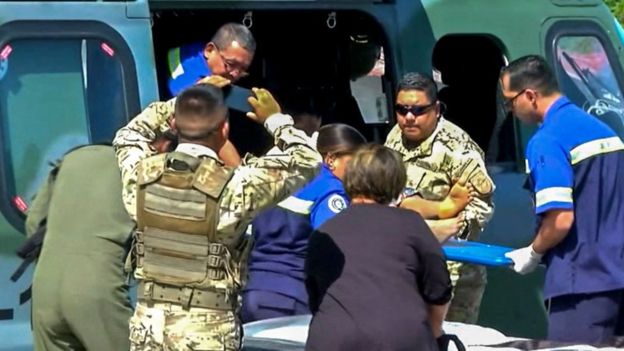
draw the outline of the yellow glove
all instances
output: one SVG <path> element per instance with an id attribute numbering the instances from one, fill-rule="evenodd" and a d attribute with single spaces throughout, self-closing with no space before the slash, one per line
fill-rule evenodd
<path id="1" fill-rule="evenodd" d="M 272 115 L 279 113 L 281 113 L 281 107 L 269 91 L 265 89 L 259 88 L 252 88 L 252 92 L 256 95 L 248 98 L 249 104 L 253 107 L 254 111 L 247 113 L 247 117 L 263 125 L 267 119 Z"/>

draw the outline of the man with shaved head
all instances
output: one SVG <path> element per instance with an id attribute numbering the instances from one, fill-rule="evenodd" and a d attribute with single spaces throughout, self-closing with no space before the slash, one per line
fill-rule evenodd
<path id="1" fill-rule="evenodd" d="M 314 176 L 318 169 L 320 157 L 303 131 L 294 129 L 292 117 L 280 113 L 281 108 L 267 90 L 254 88 L 249 102 L 255 109 L 248 117 L 264 125 L 282 152 L 258 158 L 248 157 L 237 167 L 227 167 L 217 154 L 228 140 L 229 125 L 221 89 L 212 85 L 198 84 L 183 91 L 175 101 L 174 119 L 170 121 L 169 105 L 173 102 L 155 102 L 118 132 L 114 141 L 124 184 L 124 200 L 137 222 L 137 230 L 134 236 L 133 254 L 136 264 L 135 276 L 139 282 L 137 308 L 130 322 L 131 350 L 193 349 L 202 350 L 239 350 L 241 346 L 240 291 L 245 282 L 248 256 L 252 245 L 244 230 L 258 212 L 281 201 Z M 177 130 L 178 146 L 174 152 L 152 156 L 153 152 L 147 145 L 163 128 L 171 124 Z"/>

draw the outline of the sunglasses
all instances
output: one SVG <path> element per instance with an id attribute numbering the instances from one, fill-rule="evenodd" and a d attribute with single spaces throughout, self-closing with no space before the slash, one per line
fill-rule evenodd
<path id="1" fill-rule="evenodd" d="M 395 107 L 396 112 L 400 115 L 404 116 L 408 114 L 408 113 L 412 113 L 412 115 L 417 116 L 424 114 L 434 106 L 436 105 L 436 102 L 432 102 L 431 104 L 418 106 L 419 105 L 410 105 L 396 104 Z"/>

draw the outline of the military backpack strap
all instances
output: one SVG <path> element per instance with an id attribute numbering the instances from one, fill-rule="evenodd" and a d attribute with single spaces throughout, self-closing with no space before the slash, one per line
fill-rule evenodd
<path id="1" fill-rule="evenodd" d="M 216 240 L 217 224 L 219 220 L 219 207 L 220 199 L 226 186 L 233 174 L 233 169 L 225 166 L 212 158 L 204 158 L 194 174 L 193 187 L 211 198 L 215 205 L 207 215 L 212 217 L 212 225 L 208 239 L 212 242 Z M 231 247 L 228 243 L 220 242 L 224 244 L 231 253 Z"/>
<path id="2" fill-rule="evenodd" d="M 22 263 L 10 277 L 11 281 L 16 282 L 24 273 L 28 266 L 36 260 L 40 254 L 44 240 L 47 228 L 47 217 L 53 188 L 59 171 L 62 164 L 62 158 L 54 162 L 50 162 L 51 169 L 48 178 L 48 184 L 43 186 L 46 190 L 43 195 L 40 188 L 38 196 L 45 196 L 45 199 L 40 198 L 40 205 L 32 207 L 28 210 L 27 217 L 40 219 L 34 231 L 28 238 L 16 251 L 17 256 L 23 259 Z"/>
<path id="3" fill-rule="evenodd" d="M 144 209 L 145 197 L 145 188 L 147 185 L 158 181 L 164 172 L 166 161 L 166 154 L 159 154 L 145 159 L 140 162 L 137 169 L 137 209 Z M 145 225 L 144 213 L 141 211 L 137 211 L 137 228 L 142 231 Z"/>
<path id="4" fill-rule="evenodd" d="M 16 252 L 19 257 L 23 259 L 23 261 L 13 274 L 10 276 L 11 281 L 16 282 L 23 274 L 29 265 L 38 258 L 41 251 L 46 231 L 46 221 L 44 220 L 40 225 L 36 232 L 32 235 L 20 246 Z"/>

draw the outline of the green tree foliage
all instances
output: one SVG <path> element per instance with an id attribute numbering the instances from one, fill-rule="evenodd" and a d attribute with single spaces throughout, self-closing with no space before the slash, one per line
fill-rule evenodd
<path id="1" fill-rule="evenodd" d="M 610 8 L 617 18 L 619 19 L 620 23 L 624 23 L 624 0 L 605 0 L 605 2 Z"/>

